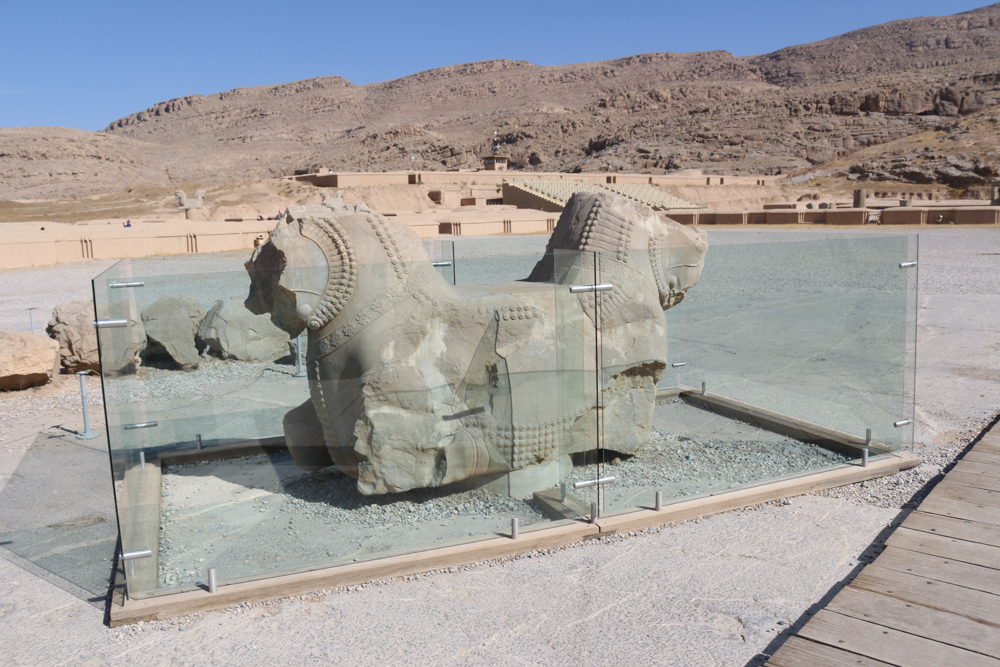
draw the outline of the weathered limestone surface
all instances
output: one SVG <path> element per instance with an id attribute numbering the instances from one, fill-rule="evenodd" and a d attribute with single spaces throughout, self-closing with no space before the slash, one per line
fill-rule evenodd
<path id="1" fill-rule="evenodd" d="M 256 315 L 247 310 L 242 299 L 236 297 L 218 302 L 208 311 L 197 330 L 197 335 L 215 354 L 224 359 L 235 359 L 245 361 L 267 361 L 283 353 L 287 350 L 288 335 L 272 323 L 267 315 Z"/>
<path id="2" fill-rule="evenodd" d="M 164 352 L 172 358 L 182 369 L 189 370 L 197 368 L 200 359 L 195 340 L 196 333 L 205 313 L 204 309 L 193 299 L 186 297 L 165 297 L 153 303 L 142 311 L 141 317 L 148 340 L 147 355 L 156 355 Z"/>
<path id="3" fill-rule="evenodd" d="M 83 370 L 100 371 L 100 363 L 93 303 L 91 299 L 83 298 L 61 303 L 55 308 L 46 329 L 49 337 L 57 341 L 62 365 L 69 372 L 74 373 Z"/>
<path id="4" fill-rule="evenodd" d="M 334 463 L 357 479 L 360 492 L 374 494 L 437 486 L 479 477 L 488 480 L 596 447 L 596 392 L 593 353 L 599 311 L 604 361 L 605 436 L 616 450 L 629 451 L 648 443 L 656 386 L 666 365 L 666 309 L 677 304 L 698 278 L 706 247 L 705 234 L 694 228 L 684 227 L 647 208 L 612 195 L 579 194 L 570 200 L 549 242 L 549 253 L 523 282 L 452 287 L 435 271 L 414 232 L 361 206 L 330 200 L 326 206 L 293 207 L 247 264 L 252 286 L 246 304 L 253 313 L 270 313 L 271 320 L 291 336 L 308 329 L 307 359 L 312 399 L 285 417 L 285 435 L 290 450 L 301 467 L 316 468 Z M 614 283 L 612 292 L 570 294 L 569 285 L 594 282 L 597 252 L 601 253 L 599 281 Z"/>
<path id="5" fill-rule="evenodd" d="M 34 334 L 0 331 L 0 391 L 19 390 L 47 383 L 59 370 L 59 344 L 55 340 Z"/>

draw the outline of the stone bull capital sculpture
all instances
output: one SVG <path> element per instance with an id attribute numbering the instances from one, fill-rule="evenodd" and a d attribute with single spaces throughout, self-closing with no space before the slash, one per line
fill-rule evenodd
<path id="1" fill-rule="evenodd" d="M 246 305 L 254 314 L 269 313 L 273 322 L 293 337 L 308 330 L 307 358 L 311 399 L 286 415 L 284 429 L 288 448 L 299 466 L 315 470 L 333 464 L 355 479 L 363 494 L 383 494 L 470 480 L 489 480 L 559 462 L 596 447 L 595 411 L 598 376 L 604 404 L 605 445 L 626 453 L 648 443 L 656 390 L 667 361 L 665 310 L 679 303 L 688 289 L 696 284 L 707 246 L 703 231 L 683 226 L 647 208 L 609 194 L 578 193 L 568 203 L 548 243 L 547 252 L 526 280 L 503 284 L 452 286 L 434 269 L 413 230 L 359 206 L 331 200 L 324 206 L 293 207 L 246 264 L 252 282 Z M 613 291 L 570 294 L 569 283 L 592 283 L 600 270 L 600 281 L 614 284 Z M 605 371 L 597 375 L 593 352 L 599 330 Z"/>

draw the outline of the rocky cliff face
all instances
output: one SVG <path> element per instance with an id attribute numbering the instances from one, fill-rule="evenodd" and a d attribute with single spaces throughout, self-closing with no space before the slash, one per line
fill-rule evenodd
<path id="1" fill-rule="evenodd" d="M 935 130 L 952 121 L 988 113 L 1000 103 L 1000 4 L 956 15 L 898 21 L 759 56 L 737 58 L 724 51 L 684 54 L 654 53 L 601 62 L 545 67 L 522 61 L 498 60 L 439 68 L 386 82 L 359 87 L 337 76 L 174 99 L 113 122 L 101 133 L 70 137 L 53 130 L 46 154 L 25 155 L 25 146 L 38 141 L 41 128 L 0 133 L 0 196 L 11 197 L 65 186 L 131 177 L 163 184 L 186 181 L 212 183 L 253 180 L 324 167 L 340 170 L 448 169 L 478 166 L 495 129 L 515 169 L 554 171 L 613 169 L 661 173 L 680 168 L 786 174 L 828 165 L 855 153 Z M 86 155 L 67 154 L 69 139 L 90 145 Z M 988 153 L 967 158 L 985 160 L 982 172 L 994 168 Z"/>

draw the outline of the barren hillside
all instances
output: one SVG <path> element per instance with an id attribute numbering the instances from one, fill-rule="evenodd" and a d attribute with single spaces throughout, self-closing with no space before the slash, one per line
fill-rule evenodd
<path id="1" fill-rule="evenodd" d="M 0 198 L 43 197 L 93 191 L 131 181 L 154 183 L 251 181 L 322 167 L 343 170 L 475 168 L 495 129 L 517 169 L 555 171 L 615 169 L 656 173 L 691 167 L 728 172 L 799 173 L 849 159 L 853 153 L 885 144 L 933 131 L 945 131 L 958 119 L 991 113 L 1000 102 L 1000 4 L 956 15 L 898 21 L 759 56 L 737 58 L 726 52 L 645 54 L 609 61 L 549 67 L 519 61 L 497 60 L 441 68 L 360 87 L 336 76 L 173 99 L 116 121 L 99 133 L 47 128 L 0 129 Z M 988 181 L 999 167 L 996 140 L 977 143 L 978 154 L 964 156 L 974 167 L 959 181 Z M 881 177 L 860 171 L 853 178 Z"/>

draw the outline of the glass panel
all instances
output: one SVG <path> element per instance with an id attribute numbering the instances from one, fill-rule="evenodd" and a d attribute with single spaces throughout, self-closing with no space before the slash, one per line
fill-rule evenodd
<path id="1" fill-rule="evenodd" d="M 595 482 L 602 476 L 598 446 L 598 416 L 596 408 L 598 398 L 597 327 L 594 292 L 572 293 L 571 286 L 597 285 L 597 258 L 593 252 L 557 251 L 553 254 L 554 271 L 553 278 L 557 316 L 556 346 L 558 359 L 559 391 L 559 412 L 566 427 L 559 430 L 559 451 L 569 454 L 573 465 L 571 472 L 560 485 L 559 496 L 566 518 L 590 518 L 595 508 L 600 512 L 600 487 Z"/>
<path id="2" fill-rule="evenodd" d="M 243 253 L 123 262 L 94 281 L 99 318 L 126 320 L 127 326 L 99 330 L 108 426 L 123 549 L 153 552 L 127 567 L 131 596 L 139 597 L 203 586 L 211 566 L 222 584 L 510 534 L 513 517 L 525 531 L 589 516 L 595 503 L 601 515 L 651 506 L 657 490 L 670 499 L 727 490 L 844 463 L 858 450 L 818 441 L 810 424 L 844 432 L 857 444 L 871 427 L 877 446 L 907 442 L 912 431 L 891 424 L 912 417 L 916 271 L 898 266 L 917 255 L 913 237 L 870 237 L 789 243 L 710 245 L 698 285 L 663 315 L 663 289 L 677 265 L 669 248 L 598 257 L 589 252 L 464 258 L 458 274 L 443 272 L 433 258 L 455 252 L 444 245 L 402 263 L 390 253 L 389 260 L 255 269 L 253 289 Z M 777 430 L 761 416 L 766 410 L 804 425 L 799 431 Z M 300 376 L 290 344 L 301 331 L 308 377 Z M 612 291 L 572 293 L 570 286 L 613 283 Z M 327 290 L 353 285 L 350 298 L 322 300 Z M 609 476 L 617 480 L 605 486 L 574 486 Z M 185 330 L 186 348 L 170 337 Z M 246 300 L 263 316 L 246 313 Z"/>
<path id="3" fill-rule="evenodd" d="M 425 251 L 440 275 L 451 285 L 455 285 L 456 270 L 455 259 L 455 245 L 453 241 L 439 240 L 423 240 L 423 246 Z"/>
<path id="4" fill-rule="evenodd" d="M 119 265 L 139 287 L 114 290 L 110 274 L 95 280 L 95 289 L 116 297 L 108 317 L 129 313 L 129 327 L 101 330 L 111 444 L 124 550 L 151 549 L 153 556 L 131 560 L 127 572 L 132 598 L 203 587 L 211 567 L 222 584 L 505 535 L 516 517 L 523 531 L 588 514 L 595 490 L 570 491 L 572 511 L 566 512 L 559 483 L 597 476 L 586 468 L 586 450 L 594 440 L 594 324 L 568 286 L 553 287 L 553 260 L 531 281 L 493 283 L 496 258 L 470 258 L 462 263 L 467 283 L 455 288 L 428 257 L 400 265 L 389 262 L 356 264 L 356 289 L 342 315 L 317 332 L 305 329 L 307 378 L 298 376 L 287 336 L 299 333 L 291 326 L 267 353 L 248 360 L 237 354 L 240 333 L 266 338 L 269 324 L 246 318 L 244 300 L 267 307 L 270 320 L 288 325 L 315 287 L 331 283 L 329 267 L 255 268 L 255 286 L 233 256 L 198 261 L 146 261 Z M 143 330 L 147 340 L 140 365 L 110 371 L 126 349 L 139 350 Z M 542 257 L 503 257 L 502 266 L 525 266 L 524 279 Z M 175 327 L 163 327 L 164 298 L 180 296 L 194 301 L 168 300 Z M 573 351 L 557 357 L 559 335 L 570 335 Z M 185 332 L 188 355 L 166 336 Z M 210 332 L 205 321 L 222 318 Z M 185 275 L 171 269 L 202 268 Z"/>
<path id="5" fill-rule="evenodd" d="M 857 461 L 867 428 L 872 428 L 873 456 L 912 441 L 912 425 L 893 426 L 912 417 L 916 287 L 916 270 L 899 266 L 916 258 L 915 237 L 869 237 L 729 245 L 710 242 L 701 276 L 682 301 L 666 311 L 667 349 L 642 348 L 642 317 L 633 302 L 627 317 L 620 316 L 619 290 L 631 294 L 641 282 L 631 271 L 665 261 L 671 249 L 660 249 L 660 258 L 629 250 L 628 257 L 602 256 L 600 281 L 615 284 L 615 291 L 602 293 L 602 350 L 606 409 L 604 474 L 617 480 L 605 487 L 604 507 L 611 512 L 651 506 L 659 489 L 665 499 L 716 493 Z M 648 431 L 639 400 L 641 377 L 653 367 L 664 368 Z M 632 404 L 616 399 L 616 386 L 628 381 L 633 385 L 627 393 Z M 673 385 L 684 389 L 677 396 L 661 390 Z M 700 394 L 703 381 L 708 395 Z"/>
<path id="6" fill-rule="evenodd" d="M 699 389 L 704 381 L 708 391 L 864 439 L 868 427 L 874 441 L 894 448 L 912 441 L 912 430 L 895 427 L 893 423 L 912 418 L 912 341 L 914 336 L 915 270 L 898 266 L 916 255 L 915 239 L 905 236 L 870 237 L 761 244 L 711 245 L 699 283 L 685 302 L 683 336 L 685 363 L 680 375 L 682 384 Z"/>

